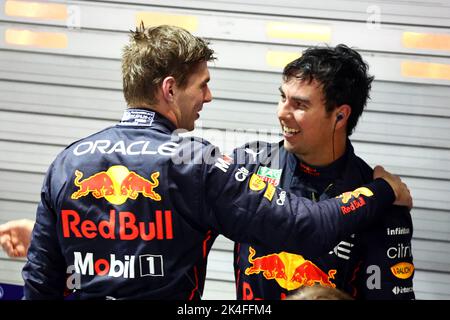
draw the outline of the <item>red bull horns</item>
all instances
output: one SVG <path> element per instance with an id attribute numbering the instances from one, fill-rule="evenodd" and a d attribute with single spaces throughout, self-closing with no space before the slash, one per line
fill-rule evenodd
<path id="1" fill-rule="evenodd" d="M 369 189 L 365 187 L 361 187 L 357 189 L 354 189 L 356 190 L 350 192 L 346 192 L 338 196 L 340 198 L 341 198 L 342 203 L 347 204 L 352 197 L 357 198 L 362 194 L 363 195 L 369 197 L 373 196 L 373 192 Z"/>
<path id="2" fill-rule="evenodd" d="M 150 181 L 136 173 L 121 165 L 117 165 L 111 167 L 106 171 L 96 173 L 82 180 L 83 174 L 80 170 L 75 170 L 75 176 L 74 183 L 79 189 L 70 196 L 75 200 L 88 195 L 90 193 L 97 199 L 104 198 L 109 202 L 113 204 L 123 204 L 129 198 L 136 200 L 139 194 L 155 201 L 161 201 L 161 196 L 154 190 L 159 184 L 158 180 L 160 173 L 156 171 L 150 175 Z"/>
<path id="3" fill-rule="evenodd" d="M 265 256 L 254 258 L 256 252 L 251 246 L 249 249 L 249 261 L 252 265 L 245 270 L 245 275 L 257 274 L 261 273 L 267 280 L 275 279 L 280 286 L 288 290 L 294 290 L 304 286 L 312 286 L 317 283 L 324 286 L 335 288 L 335 284 L 331 282 L 337 272 L 336 269 L 330 269 L 327 274 L 311 261 L 305 259 L 300 255 L 291 254 L 286 252 L 282 252 L 278 254 L 270 254 Z"/>
<path id="4" fill-rule="evenodd" d="M 337 197 L 341 199 L 342 204 L 340 208 L 343 215 L 345 215 L 353 212 L 362 207 L 366 205 L 366 201 L 364 199 L 361 195 L 368 197 L 374 196 L 371 190 L 365 187 L 361 187 L 351 192 L 346 192 Z M 350 200 L 353 198 L 352 202 Z"/>

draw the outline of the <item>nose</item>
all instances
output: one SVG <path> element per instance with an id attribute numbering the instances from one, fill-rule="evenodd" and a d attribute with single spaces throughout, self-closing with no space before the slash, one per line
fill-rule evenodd
<path id="1" fill-rule="evenodd" d="M 290 117 L 291 113 L 287 100 L 283 102 L 281 99 L 278 104 L 277 113 L 278 118 L 281 120 L 285 120 Z"/>
<path id="2" fill-rule="evenodd" d="M 204 103 L 206 103 L 211 102 L 213 98 L 212 99 L 212 94 L 208 86 L 206 89 L 206 92 L 204 98 Z"/>

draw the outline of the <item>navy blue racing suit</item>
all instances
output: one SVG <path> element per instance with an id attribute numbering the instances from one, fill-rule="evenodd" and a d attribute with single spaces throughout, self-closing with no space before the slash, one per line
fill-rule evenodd
<path id="1" fill-rule="evenodd" d="M 282 299 L 292 291 L 303 286 L 321 285 L 340 289 L 357 299 L 414 299 L 413 282 L 414 268 L 411 247 L 411 241 L 413 229 L 409 208 L 391 205 L 387 210 L 387 214 L 375 224 L 363 232 L 353 234 L 336 242 L 334 249 L 327 253 L 309 258 L 299 250 L 299 254 L 274 251 L 263 245 L 255 243 L 240 243 L 235 245 L 235 274 L 238 299 Z M 283 147 L 283 142 L 272 144 L 257 142 L 249 144 L 241 148 L 241 152 L 257 155 L 255 162 L 260 164 L 255 170 L 262 179 L 277 186 L 288 192 L 317 201 L 332 198 L 348 190 L 354 190 L 359 186 L 372 181 L 373 170 L 361 159 L 355 155 L 350 141 L 347 140 L 345 154 L 328 166 L 318 167 L 304 163 Z M 346 203 L 356 206 L 362 205 L 361 201 L 355 200 Z M 284 197 L 280 197 L 276 203 L 284 205 Z M 326 237 L 326 230 L 321 233 Z"/>
<path id="2" fill-rule="evenodd" d="M 307 254 L 317 255 L 329 251 L 338 240 L 349 235 L 373 222 L 394 200 L 393 190 L 384 180 L 379 179 L 367 185 L 373 196 L 362 196 L 368 205 L 347 211 L 342 197 L 318 203 L 286 193 L 283 206 L 278 205 L 280 191 L 254 174 L 255 165 L 241 161 L 235 156 L 221 155 L 216 147 L 201 139 L 176 135 L 173 123 L 153 111 L 138 109 L 127 109 L 120 123 L 73 143 L 58 155 L 47 172 L 43 185 L 27 261 L 22 273 L 25 281 L 25 299 L 63 299 L 65 287 L 72 291 L 74 298 L 83 299 L 200 299 L 203 291 L 208 253 L 217 234 L 221 233 L 235 241 L 258 244 L 277 250 L 301 251 Z"/>

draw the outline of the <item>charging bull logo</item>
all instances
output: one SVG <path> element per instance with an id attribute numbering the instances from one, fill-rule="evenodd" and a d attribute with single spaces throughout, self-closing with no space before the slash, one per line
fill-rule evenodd
<path id="1" fill-rule="evenodd" d="M 107 171 L 100 172 L 81 180 L 84 174 L 80 171 L 76 169 L 74 183 L 79 189 L 70 196 L 75 200 L 85 196 L 91 193 L 96 199 L 104 198 L 110 203 L 118 205 L 123 204 L 129 198 L 135 200 L 139 194 L 156 201 L 161 201 L 161 196 L 154 190 L 159 184 L 158 180 L 160 173 L 156 171 L 150 175 L 150 181 L 125 167 L 120 165 L 110 167 Z"/>
<path id="2" fill-rule="evenodd" d="M 365 187 L 361 187 L 351 192 L 346 192 L 342 194 L 339 196 L 344 204 L 347 204 L 352 197 L 357 198 L 362 194 L 363 195 L 368 197 L 373 196 L 373 192 L 369 189 Z"/>
<path id="3" fill-rule="evenodd" d="M 76 179 L 75 177 L 74 183 L 79 189 L 78 191 L 72 194 L 71 199 L 77 199 L 91 193 L 95 198 L 99 199 L 108 195 L 114 195 L 114 187 L 113 182 L 110 176 L 105 172 L 97 173 L 85 179 L 80 182 L 81 178 L 83 177 L 83 173 L 77 170 L 75 172 Z"/>
<path id="4" fill-rule="evenodd" d="M 351 192 L 345 192 L 338 197 L 341 198 L 342 204 L 340 208 L 343 215 L 349 214 L 353 212 L 366 205 L 365 199 L 361 195 L 368 197 L 374 196 L 371 190 L 365 187 L 361 187 Z"/>
<path id="5" fill-rule="evenodd" d="M 154 191 L 153 189 L 159 185 L 158 179 L 160 172 L 155 172 L 150 175 L 152 182 L 140 176 L 134 172 L 130 172 L 123 181 L 121 185 L 121 195 L 128 195 L 131 199 L 135 200 L 140 192 L 144 196 L 152 199 L 157 201 L 161 201 L 161 196 Z"/>
<path id="6" fill-rule="evenodd" d="M 249 257 L 249 262 L 253 265 L 245 270 L 246 275 L 254 274 L 258 274 L 263 271 L 263 276 L 267 279 L 278 279 L 287 280 L 285 264 L 278 254 L 271 254 L 266 256 L 260 257 L 253 259 L 255 255 L 255 251 L 251 246 L 249 249 L 250 254 Z"/>
<path id="7" fill-rule="evenodd" d="M 249 249 L 249 261 L 252 265 L 245 270 L 245 275 L 257 274 L 261 273 L 267 280 L 275 279 L 280 286 L 288 290 L 294 290 L 304 286 L 312 286 L 317 283 L 323 286 L 334 288 L 337 286 L 331 282 L 337 272 L 335 269 L 329 270 L 327 274 L 311 261 L 305 259 L 300 255 L 291 254 L 286 252 L 282 252 L 278 254 L 271 254 L 264 256 L 254 258 L 256 252 L 251 246 Z"/>

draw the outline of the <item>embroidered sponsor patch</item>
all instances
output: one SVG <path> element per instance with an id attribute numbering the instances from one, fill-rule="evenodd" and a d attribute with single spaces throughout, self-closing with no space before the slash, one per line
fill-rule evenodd
<path id="1" fill-rule="evenodd" d="M 371 190 L 365 187 L 361 187 L 351 192 L 346 192 L 337 197 L 342 200 L 341 210 L 342 214 L 346 215 L 355 211 L 359 208 L 366 205 L 363 195 L 368 197 L 374 196 Z"/>
<path id="2" fill-rule="evenodd" d="M 342 201 L 342 203 L 347 204 L 352 197 L 356 198 L 360 196 L 361 194 L 366 196 L 368 197 L 373 196 L 373 192 L 369 189 L 365 187 L 361 187 L 351 192 L 346 192 L 337 197 L 339 197 Z"/>
<path id="3" fill-rule="evenodd" d="M 265 188 L 266 184 L 258 175 L 254 174 L 253 174 L 250 179 L 249 184 L 249 188 L 254 191 L 259 191 Z"/>
<path id="4" fill-rule="evenodd" d="M 391 271 L 395 277 L 402 279 L 407 279 L 411 277 L 414 271 L 414 265 L 408 262 L 400 262 L 391 267 Z"/>
<path id="5" fill-rule="evenodd" d="M 244 181 L 247 177 L 249 173 L 249 171 L 244 167 L 240 167 L 235 174 L 235 179 L 240 182 Z"/>
<path id="6" fill-rule="evenodd" d="M 122 118 L 120 124 L 122 126 L 151 126 L 155 116 L 155 112 L 147 110 L 137 109 L 129 109 L 125 110 Z"/>
<path id="7" fill-rule="evenodd" d="M 258 176 L 260 176 L 262 180 L 271 184 L 275 186 L 278 186 L 281 178 L 282 173 L 282 169 L 274 169 L 262 166 L 260 166 L 257 172 Z"/>
<path id="8" fill-rule="evenodd" d="M 403 287 L 395 286 L 392 291 L 395 295 L 402 294 L 412 293 L 413 291 L 413 287 Z"/>
<path id="9" fill-rule="evenodd" d="M 268 199 L 270 201 L 272 201 L 272 199 L 275 193 L 276 189 L 273 185 L 269 183 L 267 188 L 264 194 L 264 197 Z"/>
<path id="10" fill-rule="evenodd" d="M 82 171 L 76 170 L 75 173 L 74 185 L 79 188 L 71 195 L 71 199 L 76 200 L 90 194 L 97 199 L 105 198 L 110 203 L 118 205 L 125 203 L 128 198 L 135 200 L 140 194 L 144 197 L 149 198 L 155 201 L 161 201 L 161 196 L 155 190 L 159 185 L 159 180 L 160 172 L 157 171 L 150 174 L 150 180 L 142 176 L 122 165 L 116 165 L 111 167 L 106 171 L 97 172 L 86 177 Z"/>
<path id="11" fill-rule="evenodd" d="M 310 260 L 305 260 L 303 256 L 285 252 L 275 253 L 255 257 L 256 253 L 254 247 L 249 247 L 249 253 L 248 260 L 250 265 L 245 271 L 246 275 L 262 274 L 263 277 L 268 280 L 275 279 L 279 286 L 290 291 L 297 289 L 303 286 L 313 286 L 319 283 L 321 286 L 335 288 L 336 286 L 333 281 L 337 272 L 337 269 L 331 269 L 327 272 L 323 270 Z"/>
<path id="12" fill-rule="evenodd" d="M 218 168 L 222 171 L 226 173 L 233 162 L 233 159 L 227 155 L 223 153 L 222 157 L 217 158 L 216 162 L 214 166 Z"/>

